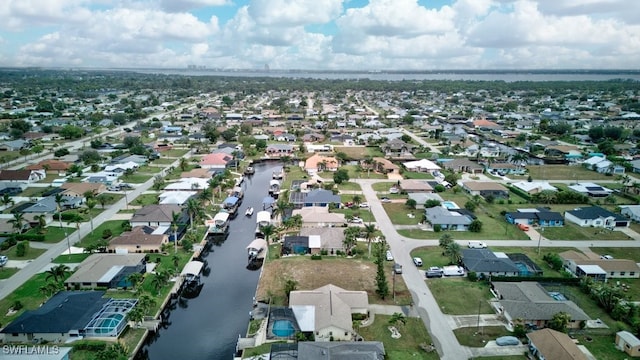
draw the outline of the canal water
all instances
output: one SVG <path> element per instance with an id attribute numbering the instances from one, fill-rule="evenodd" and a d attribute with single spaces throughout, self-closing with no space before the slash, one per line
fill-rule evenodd
<path id="1" fill-rule="evenodd" d="M 262 209 L 262 201 L 268 194 L 268 189 L 273 171 L 279 169 L 282 165 L 276 162 L 254 163 L 256 171 L 254 175 L 246 177 L 243 185 L 245 192 L 244 200 L 238 211 L 237 217 L 230 222 L 229 234 L 226 240 L 215 242 L 204 259 L 208 263 L 202 277 L 203 286 L 197 297 L 190 299 L 180 297 L 169 304 L 165 313 L 165 322 L 156 334 L 151 334 L 143 347 L 136 356 L 136 360 L 191 359 L 225 360 L 233 358 L 238 335 L 245 336 L 260 272 L 247 270 L 247 255 L 246 246 L 253 240 L 256 226 L 256 213 Z M 245 217 L 245 211 L 250 205 L 256 210 L 251 218 Z"/>

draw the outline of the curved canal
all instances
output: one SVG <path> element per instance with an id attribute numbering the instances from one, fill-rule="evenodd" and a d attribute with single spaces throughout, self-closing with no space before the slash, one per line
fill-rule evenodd
<path id="1" fill-rule="evenodd" d="M 244 200 L 238 211 L 238 216 L 230 222 L 229 234 L 225 241 L 215 243 L 208 254 L 203 258 L 208 262 L 202 277 L 203 287 L 198 296 L 192 299 L 177 298 L 169 305 L 165 314 L 165 323 L 156 334 L 150 334 L 144 346 L 136 355 L 136 360 L 189 359 L 233 359 L 238 335 L 245 336 L 260 271 L 251 271 L 247 269 L 246 246 L 253 240 L 256 226 L 256 213 L 262 209 L 262 201 L 268 194 L 268 187 L 274 170 L 281 168 L 281 164 L 276 162 L 254 163 L 256 171 L 254 175 L 246 178 L 243 187 L 245 191 Z M 256 210 L 251 218 L 245 216 L 245 211 L 250 205 Z"/>

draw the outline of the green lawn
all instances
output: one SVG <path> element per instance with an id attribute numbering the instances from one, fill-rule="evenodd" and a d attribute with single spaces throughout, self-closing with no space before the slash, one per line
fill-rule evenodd
<path id="1" fill-rule="evenodd" d="M 538 166 L 528 165 L 527 169 L 533 180 L 543 180 L 547 181 L 552 180 L 574 180 L 579 182 L 583 182 L 587 180 L 613 180 L 614 177 L 598 173 L 595 171 L 589 170 L 580 166 L 552 165 L 542 165 Z M 510 178 L 519 179 L 527 179 L 528 175 L 520 176 L 510 176 Z"/>
<path id="2" fill-rule="evenodd" d="M 363 220 L 365 224 L 371 222 L 375 222 L 375 218 L 374 217 L 368 209 L 362 208 L 356 208 L 352 209 L 346 208 L 343 208 L 339 209 L 335 209 L 330 211 L 333 213 L 343 213 L 347 217 L 350 215 L 355 217 L 359 217 Z"/>
<path id="3" fill-rule="evenodd" d="M 337 185 L 338 190 L 343 191 L 360 191 L 362 190 L 359 184 L 352 182 L 344 182 L 341 184 Z"/>
<path id="4" fill-rule="evenodd" d="M 406 171 L 402 173 L 402 176 L 406 179 L 434 179 L 434 178 L 431 174 L 423 172 L 416 172 Z"/>
<path id="5" fill-rule="evenodd" d="M 417 225 L 421 219 L 421 216 L 424 210 L 409 209 L 405 204 L 401 203 L 384 203 L 383 206 L 392 223 L 395 225 Z M 407 215 L 410 214 L 414 214 L 413 218 Z"/>
<path id="6" fill-rule="evenodd" d="M 619 231 L 614 231 L 602 228 L 582 227 L 567 221 L 563 227 L 549 227 L 544 230 L 543 236 L 551 240 L 632 240 L 629 236 Z"/>
<path id="7" fill-rule="evenodd" d="M 19 271 L 21 270 L 18 268 L 12 268 L 0 267 L 0 280 L 9 278 Z"/>
<path id="8" fill-rule="evenodd" d="M 72 234 L 77 230 L 73 227 L 65 227 L 64 225 L 61 229 L 58 225 L 59 223 L 56 218 L 50 225 L 45 228 L 46 232 L 44 233 L 45 237 L 44 243 L 57 243 L 64 239 L 65 235 L 65 230 L 68 235 Z M 36 229 L 31 229 L 26 233 L 37 233 Z M 63 225 L 67 223 L 63 221 Z"/>
<path id="9" fill-rule="evenodd" d="M 16 255 L 17 249 L 17 244 L 8 249 L 0 252 L 1 255 L 6 255 L 9 259 L 14 260 L 30 260 L 35 259 L 47 251 L 44 249 L 37 249 L 30 246 L 23 257 L 19 257 Z"/>
<path id="10" fill-rule="evenodd" d="M 160 165 L 169 165 L 176 161 L 174 160 L 176 159 L 164 158 L 161 158 L 153 160 L 151 164 Z M 160 169 L 163 167 L 157 167 Z"/>
<path id="11" fill-rule="evenodd" d="M 501 336 L 510 336 L 514 334 L 506 329 L 507 328 L 492 326 L 490 327 L 471 327 L 455 329 L 454 333 L 460 344 L 460 345 L 472 347 L 484 347 L 488 341 L 492 341 Z"/>
<path id="12" fill-rule="evenodd" d="M 122 178 L 123 180 L 130 183 L 134 183 L 139 184 L 144 183 L 153 177 L 154 175 L 149 174 L 135 173 L 136 174 L 129 175 L 125 177 L 124 175 Z"/>
<path id="13" fill-rule="evenodd" d="M 619 350 L 615 346 L 615 334 L 609 334 L 611 335 L 593 334 L 583 334 L 575 335 L 575 339 L 579 340 L 579 345 L 583 345 L 593 354 L 596 359 L 617 360 L 627 360 L 632 358 L 625 353 Z"/>
<path id="14" fill-rule="evenodd" d="M 131 201 L 132 206 L 133 205 L 137 205 L 144 206 L 154 204 L 158 204 L 158 195 L 156 194 L 142 194 L 135 198 L 137 199 Z"/>
<path id="15" fill-rule="evenodd" d="M 159 173 L 162 169 L 162 167 L 152 166 L 148 165 L 144 165 L 146 166 L 139 167 L 137 171 L 137 173 L 155 174 Z"/>
<path id="16" fill-rule="evenodd" d="M 38 308 L 45 298 L 39 291 L 40 287 L 46 284 L 46 273 L 41 273 L 35 275 L 13 292 L 3 299 L 0 300 L 0 324 L 7 324 L 16 318 L 26 310 L 33 310 Z M 11 315 L 6 315 L 17 299 L 23 305 L 23 309 Z"/>
<path id="17" fill-rule="evenodd" d="M 374 191 L 379 192 L 388 192 L 391 187 L 397 184 L 397 182 L 379 182 L 371 185 Z"/>
<path id="18" fill-rule="evenodd" d="M 29 197 L 27 198 L 36 197 L 40 197 L 47 191 L 51 190 L 50 186 L 45 188 L 41 187 L 28 187 L 19 195 L 22 197 Z"/>
<path id="19" fill-rule="evenodd" d="M 98 241 L 103 240 L 102 235 L 105 229 L 110 229 L 112 233 L 112 237 L 119 236 L 123 231 L 122 224 L 124 220 L 111 220 L 103 223 L 96 227 L 94 231 L 90 233 L 82 239 L 83 240 L 75 245 L 83 248 L 89 245 L 98 243 Z"/>
<path id="20" fill-rule="evenodd" d="M 76 263 L 80 263 L 92 254 L 86 253 L 81 253 L 79 254 L 68 254 L 60 255 L 53 260 L 52 262 L 57 264 Z"/>
<path id="21" fill-rule="evenodd" d="M 176 158 L 184 156 L 185 154 L 189 152 L 189 149 L 179 149 L 173 148 L 175 149 L 166 150 L 161 153 L 163 157 L 167 157 L 171 158 L 172 157 Z"/>
<path id="22" fill-rule="evenodd" d="M 388 359 L 393 360 L 423 360 L 440 359 L 436 351 L 428 353 L 420 348 L 420 344 L 430 344 L 432 341 L 429 334 L 420 318 L 407 318 L 406 324 L 401 324 L 395 325 L 402 336 L 398 339 L 391 338 L 391 333 L 388 329 L 390 316 L 376 314 L 374 323 L 365 327 L 360 327 L 359 332 L 362 337 L 367 341 L 379 341 L 383 342 Z"/>
<path id="23" fill-rule="evenodd" d="M 488 302 L 492 297 L 489 287 L 485 282 L 471 282 L 465 278 L 448 278 L 444 277 L 440 278 L 427 279 L 427 284 L 439 305 L 443 313 L 453 315 L 467 315 L 478 314 L 479 308 L 481 313 L 486 314 L 493 314 L 494 312 Z M 432 266 L 428 262 L 427 265 Z"/>

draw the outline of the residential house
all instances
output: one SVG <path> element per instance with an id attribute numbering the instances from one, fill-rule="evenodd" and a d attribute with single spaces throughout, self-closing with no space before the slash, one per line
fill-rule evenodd
<path id="1" fill-rule="evenodd" d="M 636 173 L 640 173 L 640 159 L 635 159 L 637 160 L 630 161 L 629 164 L 630 164 L 632 168 L 632 172 Z"/>
<path id="2" fill-rule="evenodd" d="M 293 204 L 297 208 L 313 206 L 317 206 L 326 207 L 330 204 L 341 204 L 341 199 L 339 195 L 334 195 L 332 191 L 321 189 L 314 189 L 307 193 L 301 192 L 289 192 L 289 202 Z"/>
<path id="3" fill-rule="evenodd" d="M 583 353 L 570 336 L 566 334 L 549 328 L 545 328 L 531 332 L 526 335 L 529 340 L 529 351 L 537 360 L 588 360 L 587 356 Z"/>
<path id="4" fill-rule="evenodd" d="M 586 254 L 572 250 L 568 250 L 559 254 L 563 261 L 563 265 L 565 269 L 577 277 L 586 276 L 592 277 L 599 281 L 607 281 L 608 279 L 631 278 L 640 278 L 640 268 L 635 261 L 626 259 L 603 259 L 596 255 Z"/>
<path id="5" fill-rule="evenodd" d="M 500 125 L 492 121 L 490 121 L 486 119 L 475 119 L 472 124 L 473 128 L 483 130 L 487 130 L 500 129 L 501 127 Z"/>
<path id="6" fill-rule="evenodd" d="M 581 194 L 591 197 L 605 197 L 610 195 L 614 191 L 612 190 L 594 183 L 577 183 L 568 186 L 568 188 Z"/>
<path id="7" fill-rule="evenodd" d="M 289 306 L 294 314 L 302 332 L 313 332 L 316 341 L 350 341 L 355 339 L 357 335 L 353 328 L 352 314 L 367 314 L 369 310 L 368 296 L 365 291 L 352 291 L 343 289 L 331 284 L 312 290 L 295 290 L 290 293 Z"/>
<path id="8" fill-rule="evenodd" d="M 313 227 L 327 227 L 342 226 L 346 225 L 345 214 L 337 213 L 330 213 L 328 207 L 324 206 L 309 206 L 293 210 L 292 216 L 301 215 L 302 219 L 302 228 Z"/>
<path id="9" fill-rule="evenodd" d="M 421 160 L 406 162 L 402 164 L 407 170 L 412 171 L 431 173 L 435 172 L 441 169 L 441 167 L 429 160 L 425 159 L 421 159 Z"/>
<path id="10" fill-rule="evenodd" d="M 416 209 L 424 209 L 424 205 L 427 201 L 431 200 L 435 200 L 441 202 L 441 204 L 444 200 L 439 194 L 435 193 L 430 193 L 421 192 L 417 193 L 409 193 L 407 194 L 409 199 L 413 199 L 416 203 Z"/>
<path id="11" fill-rule="evenodd" d="M 285 142 L 295 142 L 297 139 L 295 135 L 287 133 L 283 133 L 276 136 L 275 134 L 274 136 L 276 141 Z"/>
<path id="12" fill-rule="evenodd" d="M 564 226 L 564 217 L 560 213 L 551 211 L 546 208 L 529 209 L 518 209 L 514 212 L 505 213 L 505 220 L 511 224 L 521 224 L 530 225 L 537 224 L 543 227 L 549 227 Z"/>
<path id="13" fill-rule="evenodd" d="M 433 188 L 427 181 L 423 180 L 407 179 L 409 180 L 399 180 L 399 187 L 402 192 L 411 193 L 421 193 L 419 192 L 427 193 L 431 193 L 434 191 Z"/>
<path id="14" fill-rule="evenodd" d="M 0 151 L 18 151 L 24 148 L 29 148 L 31 143 L 25 140 L 19 139 L 17 140 L 6 141 L 1 143 L 0 144 Z"/>
<path id="15" fill-rule="evenodd" d="M 559 190 L 557 188 L 549 184 L 549 182 L 543 181 L 534 181 L 530 182 L 526 181 L 518 181 L 520 182 L 511 183 L 511 187 L 512 186 L 530 195 L 536 194 L 545 191 L 555 191 Z"/>
<path id="16" fill-rule="evenodd" d="M 441 164 L 443 168 L 449 170 L 460 173 L 464 173 L 479 174 L 483 173 L 484 169 L 482 165 L 478 164 L 478 163 L 465 158 L 458 158 L 460 159 L 455 159 L 448 161 L 442 162 Z"/>
<path id="17" fill-rule="evenodd" d="M 4 341 L 8 343 L 20 343 L 27 344 L 36 342 L 63 343 L 77 339 L 98 337 L 103 338 L 117 338 L 127 326 L 126 315 L 137 303 L 137 299 L 113 299 L 104 297 L 105 291 L 60 291 L 35 310 L 27 310 L 0 331 L 4 336 Z M 103 323 L 109 320 L 113 321 L 116 317 L 124 320 L 113 322 L 113 327 L 104 327 Z"/>
<path id="18" fill-rule="evenodd" d="M 40 199 L 35 203 L 28 207 L 22 209 L 22 212 L 26 214 L 34 213 L 41 214 L 53 214 L 58 211 L 58 205 L 55 201 L 55 196 L 49 196 Z M 74 209 L 80 207 L 84 202 L 84 197 L 79 197 L 63 196 L 63 202 L 59 205 L 64 209 Z"/>
<path id="19" fill-rule="evenodd" d="M 209 187 L 208 179 L 204 178 L 195 178 L 181 178 L 179 181 L 168 184 L 164 189 L 166 191 L 197 191 L 205 189 Z"/>
<path id="20" fill-rule="evenodd" d="M 478 195 L 485 198 L 488 196 L 492 196 L 496 198 L 509 198 L 509 192 L 507 188 L 499 183 L 493 182 L 467 181 L 462 184 L 462 188 L 470 194 L 474 196 Z"/>
<path id="21" fill-rule="evenodd" d="M 37 182 L 45 178 L 46 176 L 44 170 L 0 170 L 0 181 L 15 182 L 27 184 Z"/>
<path id="22" fill-rule="evenodd" d="M 173 237 L 173 229 L 167 225 L 163 225 L 155 227 L 135 225 L 131 231 L 125 232 L 118 236 L 110 240 L 107 248 L 109 252 L 114 252 L 119 254 L 148 253 L 157 253 L 162 252 L 162 247 L 169 242 L 169 233 Z M 140 224 L 140 221 L 135 222 Z"/>
<path id="23" fill-rule="evenodd" d="M 85 194 L 89 192 L 96 196 L 107 191 L 107 187 L 101 183 L 82 182 L 80 183 L 66 182 L 62 184 L 61 183 L 60 188 L 64 190 L 62 193 L 63 195 L 71 197 L 80 197 L 84 198 Z"/>
<path id="24" fill-rule="evenodd" d="M 13 196 L 20 194 L 23 191 L 27 188 L 27 185 L 23 183 L 13 182 L 4 181 L 0 182 L 0 196 L 2 196 L 6 194 Z"/>
<path id="25" fill-rule="evenodd" d="M 611 229 L 619 227 L 629 227 L 631 221 L 622 215 L 611 212 L 599 206 L 591 206 L 593 207 L 578 208 L 574 210 L 566 211 L 564 215 L 566 221 L 569 221 L 583 227 L 598 227 Z"/>
<path id="26" fill-rule="evenodd" d="M 30 165 L 24 168 L 27 170 L 43 170 L 47 173 L 58 174 L 62 175 L 65 174 L 71 165 L 69 162 L 53 159 L 47 159 L 41 161 L 36 164 Z"/>
<path id="27" fill-rule="evenodd" d="M 294 145 L 284 144 L 271 144 L 267 146 L 265 153 L 266 157 L 279 158 L 283 156 L 292 156 L 295 152 L 296 148 Z"/>
<path id="28" fill-rule="evenodd" d="M 570 316 L 570 320 L 567 326 L 571 329 L 578 329 L 583 321 L 589 320 L 589 316 L 572 301 L 553 298 L 546 289 L 536 282 L 492 282 L 493 292 L 498 300 L 500 312 L 505 318 L 511 326 L 518 324 L 534 326 L 538 328 L 545 328 L 557 313 L 564 312 Z"/>
<path id="29" fill-rule="evenodd" d="M 400 167 L 389 160 L 384 158 L 379 157 L 375 157 L 371 160 L 373 160 L 373 165 L 374 171 L 392 176 L 397 175 L 399 176 L 400 172 Z"/>
<path id="30" fill-rule="evenodd" d="M 320 254 L 323 250 L 331 255 L 335 255 L 339 252 L 345 253 L 344 244 L 345 236 L 343 227 L 303 227 L 300 230 L 300 235 L 310 237 L 309 246 L 312 254 Z M 311 241 L 314 237 L 318 237 L 320 243 L 319 247 L 314 247 L 315 241 Z"/>
<path id="31" fill-rule="evenodd" d="M 119 157 L 115 158 L 111 161 L 111 164 L 128 163 L 132 162 L 137 164 L 138 166 L 142 166 L 146 165 L 149 161 L 149 160 L 146 156 L 138 155 L 132 154 L 134 155 L 123 155 Z"/>
<path id="32" fill-rule="evenodd" d="M 491 278 L 491 276 L 542 276 L 542 270 L 533 263 L 525 254 L 507 254 L 500 252 L 496 252 L 486 249 L 462 249 L 462 260 L 465 268 L 470 272 L 474 272 L 481 277 Z"/>
<path id="33" fill-rule="evenodd" d="M 184 191 L 179 190 L 175 191 L 166 191 L 162 193 L 158 196 L 158 204 L 173 204 L 177 205 L 182 206 L 191 198 L 197 195 L 197 191 Z"/>
<path id="34" fill-rule="evenodd" d="M 180 176 L 182 178 L 198 178 L 209 179 L 211 178 L 213 173 L 211 169 L 199 168 L 195 168 L 189 171 L 183 172 L 182 172 Z"/>
<path id="35" fill-rule="evenodd" d="M 339 162 L 337 158 L 328 156 L 324 156 L 316 153 L 310 157 L 305 161 L 304 169 L 308 174 L 312 175 L 322 171 L 337 171 L 339 166 Z"/>
<path id="36" fill-rule="evenodd" d="M 620 205 L 619 207 L 621 210 L 621 214 L 627 217 L 633 221 L 640 222 L 640 205 Z"/>
<path id="37" fill-rule="evenodd" d="M 310 246 L 310 236 L 288 235 L 284 236 L 283 243 L 281 249 L 281 256 L 290 255 L 303 255 L 311 253 Z M 320 240 L 318 236 L 314 236 L 315 247 L 318 249 L 320 245 Z"/>
<path id="38" fill-rule="evenodd" d="M 200 167 L 206 169 L 217 169 L 224 170 L 227 166 L 233 159 L 233 156 L 223 153 L 212 153 L 206 155 L 202 157 L 199 163 Z"/>
<path id="39" fill-rule="evenodd" d="M 425 210 L 426 221 L 433 226 L 439 226 L 441 230 L 462 231 L 468 230 L 468 227 L 474 219 L 469 214 L 460 212 L 455 210 L 450 210 L 439 206 L 427 208 Z"/>
<path id="40" fill-rule="evenodd" d="M 111 254 L 97 253 L 89 256 L 77 266 L 76 270 L 64 283 L 66 290 L 94 289 L 98 287 L 111 289 L 132 287 L 127 278 L 131 273 L 144 273 L 146 270 L 145 254 Z"/>
<path id="41" fill-rule="evenodd" d="M 633 334 L 627 331 L 617 331 L 615 341 L 615 346 L 622 351 L 623 351 L 632 357 L 640 357 L 640 340 Z"/>
<path id="42" fill-rule="evenodd" d="M 181 206 L 173 204 L 169 205 L 163 205 L 155 204 L 153 205 L 148 205 L 136 210 L 130 221 L 132 227 L 143 226 L 157 227 L 159 226 L 170 227 L 173 221 L 173 214 L 180 214 L 180 218 L 178 222 L 182 224 L 188 223 L 188 216 Z"/>
<path id="43" fill-rule="evenodd" d="M 544 147 L 544 154 L 546 162 L 569 162 L 579 160 L 582 156 L 580 149 L 578 147 L 569 145 L 552 145 Z"/>
<path id="44" fill-rule="evenodd" d="M 388 141 L 380 146 L 386 157 L 393 158 L 414 158 L 413 152 L 415 145 L 405 143 L 402 139 L 397 138 Z"/>
<path id="45" fill-rule="evenodd" d="M 526 168 L 522 166 L 511 163 L 505 162 L 488 162 L 486 166 L 486 170 L 490 172 L 499 174 L 503 176 L 506 175 L 524 175 L 526 172 Z"/>

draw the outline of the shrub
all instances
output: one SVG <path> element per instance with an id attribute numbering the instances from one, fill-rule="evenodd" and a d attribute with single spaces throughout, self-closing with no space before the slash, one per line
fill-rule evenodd
<path id="1" fill-rule="evenodd" d="M 311 255 L 311 260 L 321 260 L 322 258 L 322 256 L 317 254 L 313 254 L 315 255 Z"/>
<path id="2" fill-rule="evenodd" d="M 105 239 L 106 239 L 110 238 L 113 234 L 111 229 L 105 229 L 102 234 L 102 238 Z"/>
<path id="3" fill-rule="evenodd" d="M 12 308 L 14 311 L 18 311 L 23 308 L 23 307 L 22 303 L 18 300 L 17 300 L 12 304 Z"/>
<path id="4" fill-rule="evenodd" d="M 324 256 L 328 255 L 328 250 L 324 249 L 322 249 L 320 253 L 320 255 Z"/>
<path id="5" fill-rule="evenodd" d="M 433 225 L 433 228 L 434 232 L 439 232 L 443 229 L 442 228 L 440 224 L 437 224 Z"/>
<path id="6" fill-rule="evenodd" d="M 473 282 L 477 281 L 478 277 L 476 272 L 468 272 L 467 276 L 468 280 Z"/>
<path id="7" fill-rule="evenodd" d="M 27 241 L 21 241 L 21 242 L 17 244 L 16 251 L 16 255 L 17 257 L 21 257 L 25 256 L 29 248 L 29 242 Z"/>

